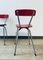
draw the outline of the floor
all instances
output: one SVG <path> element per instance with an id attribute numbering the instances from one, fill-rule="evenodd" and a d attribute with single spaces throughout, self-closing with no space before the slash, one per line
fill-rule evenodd
<path id="1" fill-rule="evenodd" d="M 30 46 L 29 43 L 28 38 L 27 40 L 25 39 L 20 39 L 18 42 L 17 50 L 17 54 L 18 55 L 14 56 L 14 51 L 15 45 L 14 44 L 15 40 L 13 39 L 8 39 L 6 42 L 6 46 L 4 46 L 4 42 L 3 39 L 0 39 L 0 60 L 43 60 L 43 39 L 33 39 L 33 40 L 35 47 L 37 55 L 38 56 L 34 56 L 32 45 L 30 40 Z"/>

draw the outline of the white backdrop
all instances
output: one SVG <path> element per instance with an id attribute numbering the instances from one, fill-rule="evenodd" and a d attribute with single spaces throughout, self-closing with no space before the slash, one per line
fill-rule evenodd
<path id="1" fill-rule="evenodd" d="M 35 36 L 43 36 L 43 6 L 42 8 L 43 4 L 43 0 L 0 0 L 0 14 L 7 14 L 5 13 L 9 14 L 9 18 L 7 22 L 7 28 L 8 36 L 15 36 L 16 34 L 16 27 L 17 19 L 15 15 L 15 10 L 20 8 L 21 10 L 22 8 L 29 9 L 35 9 L 36 11 L 36 15 L 33 19 L 32 23 L 33 27 L 31 29 L 32 35 Z M 21 35 L 27 35 L 27 30 L 22 30 L 22 31 L 18 33 Z M 2 31 L 3 31 L 1 27 L 0 29 L 0 36 L 2 36 Z M 25 34 L 24 33 L 25 31 Z"/>

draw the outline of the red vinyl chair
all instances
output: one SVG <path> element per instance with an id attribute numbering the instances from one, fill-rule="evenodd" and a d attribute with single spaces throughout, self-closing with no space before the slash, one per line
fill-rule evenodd
<path id="1" fill-rule="evenodd" d="M 32 27 L 31 22 L 34 15 L 35 17 L 36 11 L 37 10 L 31 9 L 17 9 L 19 10 L 15 10 L 15 15 L 17 16 L 19 25 L 17 23 L 16 27 L 17 27 L 16 40 L 15 46 L 14 57 L 16 54 L 17 45 L 18 39 L 18 33 L 21 29 L 26 28 L 28 31 L 28 39 L 29 37 L 30 36 L 33 48 L 35 56 L 36 56 L 36 52 L 35 49 L 32 38 L 31 32 L 29 28 L 31 28 Z M 30 22 L 29 20 L 29 24 L 25 24 L 21 25 L 20 22 L 20 18 L 19 17 L 22 16 L 27 16 L 31 17 Z M 29 43 L 30 45 L 30 40 Z"/>
<path id="2" fill-rule="evenodd" d="M 0 27 L 3 27 L 3 32 L 4 42 L 4 46 L 5 44 L 5 36 L 7 36 L 7 34 L 6 23 L 9 16 L 8 14 L 0 14 L 0 20 L 5 20 L 4 23 L 0 23 Z"/>

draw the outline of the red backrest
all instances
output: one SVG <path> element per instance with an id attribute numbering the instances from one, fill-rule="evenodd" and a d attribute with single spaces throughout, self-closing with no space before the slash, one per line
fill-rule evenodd
<path id="1" fill-rule="evenodd" d="M 36 12 L 36 10 L 28 9 L 18 9 L 20 10 L 15 10 L 15 15 L 18 16 L 33 16 L 31 15 L 35 16 Z"/>
<path id="2" fill-rule="evenodd" d="M 9 16 L 10 15 L 4 14 L 0 14 L 0 18 L 8 18 Z"/>

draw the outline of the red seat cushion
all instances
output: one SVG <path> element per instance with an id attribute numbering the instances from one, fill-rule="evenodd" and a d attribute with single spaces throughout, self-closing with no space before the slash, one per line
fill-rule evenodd
<path id="1" fill-rule="evenodd" d="M 17 28 L 27 28 L 32 27 L 32 25 L 26 24 L 22 25 L 16 25 Z"/>

